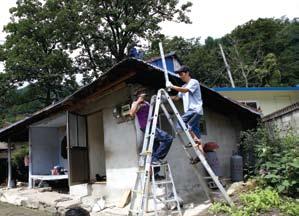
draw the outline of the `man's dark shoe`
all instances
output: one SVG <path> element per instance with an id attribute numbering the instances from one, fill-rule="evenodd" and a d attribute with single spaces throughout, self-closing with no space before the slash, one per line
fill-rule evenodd
<path id="1" fill-rule="evenodd" d="M 157 173 L 154 177 L 156 181 L 160 181 L 165 179 L 165 176 L 162 176 L 158 174 Z"/>
<path id="2" fill-rule="evenodd" d="M 200 159 L 197 157 L 193 158 L 190 159 L 190 164 L 196 164 L 200 162 Z"/>
<path id="3" fill-rule="evenodd" d="M 193 144 L 189 143 L 184 145 L 186 149 L 187 148 L 191 148 L 193 146 L 191 145 Z"/>
<path id="4" fill-rule="evenodd" d="M 160 164 L 159 160 L 155 161 L 152 161 L 151 164 L 155 166 L 161 165 L 161 162 Z"/>
<path id="5" fill-rule="evenodd" d="M 162 165 L 167 163 L 167 161 L 162 160 L 158 160 L 156 161 L 152 161 L 152 163 L 150 164 L 154 165 L 159 166 L 157 165 Z"/>

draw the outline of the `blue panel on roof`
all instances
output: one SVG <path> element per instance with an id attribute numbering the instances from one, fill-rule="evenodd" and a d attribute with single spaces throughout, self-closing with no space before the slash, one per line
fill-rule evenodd
<path id="1" fill-rule="evenodd" d="M 167 70 L 171 72 L 174 72 L 174 65 L 172 57 L 166 57 L 165 61 L 166 61 Z M 163 67 L 162 60 L 160 59 L 156 59 L 158 60 L 155 60 L 149 63 L 156 66 L 162 69 L 163 69 Z"/>

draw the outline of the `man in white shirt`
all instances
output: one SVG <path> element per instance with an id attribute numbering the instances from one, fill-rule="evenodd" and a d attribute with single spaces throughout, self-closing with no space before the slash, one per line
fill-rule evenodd
<path id="1" fill-rule="evenodd" d="M 200 118 L 203 114 L 203 110 L 202 105 L 203 105 L 200 88 L 200 83 L 196 80 L 191 78 L 190 71 L 187 66 L 182 66 L 177 70 L 175 71 L 180 77 L 185 84 L 181 87 L 173 85 L 170 81 L 166 83 L 166 87 L 178 91 L 178 95 L 171 98 L 175 100 L 183 99 L 184 113 L 182 116 L 183 121 L 185 122 L 190 131 L 190 133 L 195 142 L 198 146 L 198 147 L 203 153 L 203 149 L 201 144 L 199 124 Z"/>

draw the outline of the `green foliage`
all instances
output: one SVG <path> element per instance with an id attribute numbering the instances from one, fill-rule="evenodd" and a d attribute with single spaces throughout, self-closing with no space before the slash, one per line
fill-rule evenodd
<path id="1" fill-rule="evenodd" d="M 297 196 L 299 192 L 299 136 L 288 132 L 285 136 L 279 136 L 279 131 L 264 127 L 260 127 L 255 130 L 250 130 L 242 133 L 241 136 L 243 152 L 246 170 L 249 175 L 257 176 L 257 178 L 263 186 L 272 186 L 280 193 L 292 196 Z"/>
<path id="2" fill-rule="evenodd" d="M 77 51 L 78 55 L 75 56 L 76 65 L 84 77 L 84 82 L 90 82 L 93 78 L 97 78 L 101 72 L 112 66 L 112 64 L 125 58 L 127 50 L 133 43 L 138 43 L 139 40 L 147 40 L 156 36 L 160 31 L 159 24 L 164 20 L 190 23 L 190 18 L 185 14 L 190 11 L 191 3 L 187 2 L 179 7 L 177 0 L 168 0 L 164 1 L 150 0 L 113 0 L 109 1 L 101 0 L 76 0 L 72 1 L 60 0 L 56 0 L 52 1 L 48 0 L 45 4 L 49 11 L 55 13 L 53 17 L 48 22 L 55 23 L 57 36 L 58 40 L 61 40 L 62 48 L 72 51 Z"/>
<path id="3" fill-rule="evenodd" d="M 277 35 L 277 40 L 276 44 L 278 55 L 278 59 L 280 71 L 282 71 L 282 82 L 285 83 L 289 83 L 289 85 L 295 85 L 299 83 L 299 74 L 298 72 L 299 66 L 299 23 L 298 21 L 293 21 L 288 25 L 283 28 Z"/>
<path id="4" fill-rule="evenodd" d="M 294 216 L 298 214 L 299 210 L 299 203 L 287 197 L 280 198 L 279 193 L 272 189 L 268 188 L 266 189 L 257 189 L 254 191 L 244 194 L 240 194 L 240 205 L 231 207 L 223 203 L 217 203 L 213 204 L 209 210 L 210 214 L 223 214 L 233 216 L 245 216 L 260 215 L 264 214 L 268 212 L 275 212 L 276 215 L 279 212 L 285 215 L 289 215 Z"/>
<path id="5" fill-rule="evenodd" d="M 235 28 L 234 30 L 223 37 L 215 40 L 211 37 L 206 38 L 205 44 L 199 44 L 199 38 L 185 39 L 177 37 L 171 38 L 161 37 L 153 40 L 149 54 L 151 57 L 154 53 L 159 56 L 157 40 L 162 40 L 164 46 L 165 52 L 177 51 L 178 56 L 182 59 L 183 63 L 189 66 L 196 78 L 209 87 L 231 86 L 222 58 L 219 47 L 219 43 L 222 44 L 235 84 L 242 87 L 259 86 L 291 86 L 299 83 L 298 75 L 299 63 L 299 42 L 298 38 L 299 32 L 299 25 L 297 21 L 291 21 L 284 18 L 278 19 L 269 18 L 265 19 L 252 20 Z"/>
<path id="6" fill-rule="evenodd" d="M 5 71 L 9 77 L 8 81 L 15 86 L 21 86 L 25 83 L 29 83 L 34 94 L 33 101 L 37 99 L 45 106 L 51 104 L 53 100 L 59 100 L 64 96 L 63 92 L 67 89 L 74 91 L 77 87 L 74 75 L 76 71 L 73 65 L 72 61 L 67 52 L 62 49 L 58 37 L 56 30 L 57 27 L 55 22 L 49 21 L 55 18 L 55 11 L 51 11 L 49 7 L 36 0 L 30 0 L 28 1 L 17 1 L 17 6 L 10 9 L 12 21 L 5 26 L 4 30 L 7 34 L 6 40 L 2 47 L 2 55 L 5 62 Z"/>
<path id="7" fill-rule="evenodd" d="M 0 74 L 0 125 L 13 121 L 63 98 L 77 89 L 78 85 L 75 78 L 75 74 L 83 74 L 83 84 L 87 84 L 116 62 L 125 58 L 128 47 L 134 42 L 155 37 L 160 31 L 159 24 L 164 20 L 188 23 L 192 22 L 187 15 L 192 5 L 189 1 L 179 6 L 179 2 L 175 0 L 158 1 L 154 0 L 116 0 L 109 1 L 101 0 L 76 0 L 72 1 L 60 0 L 21 0 L 16 2 L 16 6 L 10 9 L 11 21 L 3 28 L 7 35 L 5 43 L 0 46 L 0 60 L 5 66 L 5 74 Z M 24 92 L 15 89 L 24 85 L 29 85 Z M 7 90 L 12 88 L 12 93 Z"/>
<path id="8" fill-rule="evenodd" d="M 12 157 L 11 155 L 12 160 L 12 164 L 15 166 L 19 166 L 19 165 L 24 163 L 24 157 L 27 155 L 29 155 L 29 149 L 28 145 L 22 145 L 21 148 L 19 148 L 12 152 Z"/>

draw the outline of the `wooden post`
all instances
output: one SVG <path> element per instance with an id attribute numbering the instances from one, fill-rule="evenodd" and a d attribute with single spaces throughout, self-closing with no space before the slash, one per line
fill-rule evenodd
<path id="1" fill-rule="evenodd" d="M 221 44 L 219 43 L 220 50 L 223 58 L 224 64 L 225 62 L 225 66 L 227 70 L 227 71 L 232 87 L 235 88 L 234 79 L 233 81 L 232 75 L 230 69 L 230 67 L 227 62 L 226 59 L 223 49 Z"/>
<path id="2" fill-rule="evenodd" d="M 12 188 L 13 187 L 12 182 L 12 178 L 11 180 L 12 175 L 11 160 L 11 141 L 9 137 L 8 140 L 8 146 L 7 144 L 8 152 L 8 160 L 7 158 L 8 162 L 8 177 L 7 186 L 8 188 Z"/>
<path id="3" fill-rule="evenodd" d="M 32 129 L 33 128 L 29 127 L 29 166 L 28 173 L 29 171 L 28 176 L 28 188 L 33 188 L 35 186 L 34 183 L 34 182 L 31 177 L 32 173 Z"/>

